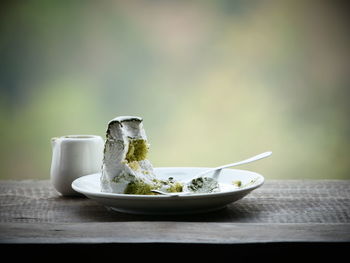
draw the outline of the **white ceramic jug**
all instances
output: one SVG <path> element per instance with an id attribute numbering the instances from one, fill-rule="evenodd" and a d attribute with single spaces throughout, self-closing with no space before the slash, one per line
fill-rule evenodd
<path id="1" fill-rule="evenodd" d="M 52 184 L 56 190 L 64 196 L 75 195 L 79 194 L 73 190 L 71 186 L 72 182 L 77 178 L 85 175 L 99 172 L 101 170 L 103 155 L 104 140 L 100 136 L 90 135 L 69 135 L 60 137 L 52 138 L 52 161 L 50 175 Z"/>

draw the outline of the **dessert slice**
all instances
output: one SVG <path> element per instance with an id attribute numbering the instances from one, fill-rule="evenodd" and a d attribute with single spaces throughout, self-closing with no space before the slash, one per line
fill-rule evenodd
<path id="1" fill-rule="evenodd" d="M 145 131 L 143 127 L 142 118 L 133 116 L 120 116 L 110 121 L 107 128 L 101 179 L 101 191 L 122 194 L 138 194 L 142 195 L 155 194 L 150 191 L 154 189 L 166 192 L 181 192 L 183 191 L 195 193 L 206 193 L 219 191 L 219 185 L 217 181 L 208 177 L 202 177 L 196 178 L 188 182 L 179 182 L 170 177 L 166 180 L 161 180 L 157 178 L 153 171 L 152 165 L 147 158 L 149 147 Z"/>
<path id="2" fill-rule="evenodd" d="M 152 185 L 155 178 L 152 165 L 146 158 L 149 147 L 144 129 L 143 130 L 142 119 L 138 117 L 128 116 L 120 116 L 110 121 L 107 128 L 101 179 L 101 189 L 103 192 L 122 193 L 128 193 L 135 190 L 135 186 L 141 189 L 137 191 L 146 191 L 146 188 Z"/>
<path id="3" fill-rule="evenodd" d="M 149 148 L 145 131 L 142 122 L 142 118 L 131 116 L 121 116 L 109 121 L 107 129 L 101 180 L 101 190 L 104 192 L 109 192 L 121 194 L 152 194 L 151 189 L 160 189 L 171 192 L 182 192 L 182 184 L 170 178 L 167 180 L 158 180 L 154 174 L 152 164 L 147 159 L 147 155 Z"/>

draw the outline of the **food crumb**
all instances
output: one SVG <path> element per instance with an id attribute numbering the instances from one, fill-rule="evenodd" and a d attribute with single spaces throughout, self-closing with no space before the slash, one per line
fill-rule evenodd
<path id="1" fill-rule="evenodd" d="M 240 180 L 236 180 L 238 181 L 232 181 L 232 184 L 238 187 L 241 187 L 242 183 Z"/>

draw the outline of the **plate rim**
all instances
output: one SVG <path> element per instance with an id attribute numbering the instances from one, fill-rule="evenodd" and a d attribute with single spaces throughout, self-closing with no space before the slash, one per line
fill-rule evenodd
<path id="1" fill-rule="evenodd" d="M 181 199 L 202 198 L 211 197 L 217 197 L 235 194 L 242 192 L 251 191 L 262 186 L 265 182 L 265 178 L 260 174 L 252 171 L 240 169 L 232 169 L 228 168 L 223 170 L 246 172 L 252 173 L 260 179 L 256 180 L 257 183 L 249 186 L 228 191 L 208 193 L 199 193 L 195 194 L 174 196 L 168 195 L 147 195 L 125 194 L 121 194 L 105 192 L 89 191 L 83 189 L 77 185 L 79 181 L 87 178 L 88 177 L 95 177 L 102 174 L 100 172 L 94 173 L 82 176 L 74 180 L 71 185 L 74 190 L 80 193 L 90 197 L 91 196 L 101 198 L 124 199 L 133 199 L 138 200 L 142 199 L 149 200 L 157 200 L 165 198 L 169 200 L 169 198 L 178 200 Z M 208 167 L 154 167 L 154 169 L 188 169 L 199 168 L 204 169 Z"/>

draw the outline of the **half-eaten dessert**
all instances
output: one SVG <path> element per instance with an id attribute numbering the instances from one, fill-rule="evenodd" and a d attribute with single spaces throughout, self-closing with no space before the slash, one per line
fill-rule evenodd
<path id="1" fill-rule="evenodd" d="M 121 194 L 129 194 L 150 195 L 154 194 L 151 190 L 160 190 L 166 192 L 180 192 L 185 191 L 197 193 L 212 192 L 219 191 L 219 185 L 217 181 L 207 177 L 194 179 L 187 183 L 178 181 L 171 177 L 166 180 L 159 180 L 154 173 L 152 165 L 147 158 L 149 147 L 145 131 L 143 127 L 142 118 L 133 116 L 120 116 L 110 121 L 107 128 L 101 179 L 101 191 Z"/>
<path id="2" fill-rule="evenodd" d="M 110 121 L 107 128 L 101 179 L 101 187 L 103 192 L 109 192 L 121 194 L 152 194 L 151 189 L 158 189 L 169 192 L 181 192 L 183 185 L 172 178 L 165 180 L 161 180 L 157 179 L 153 171 L 152 164 L 147 159 L 147 155 L 149 148 L 145 131 L 142 122 L 142 118 L 131 116 L 120 116 Z"/>

